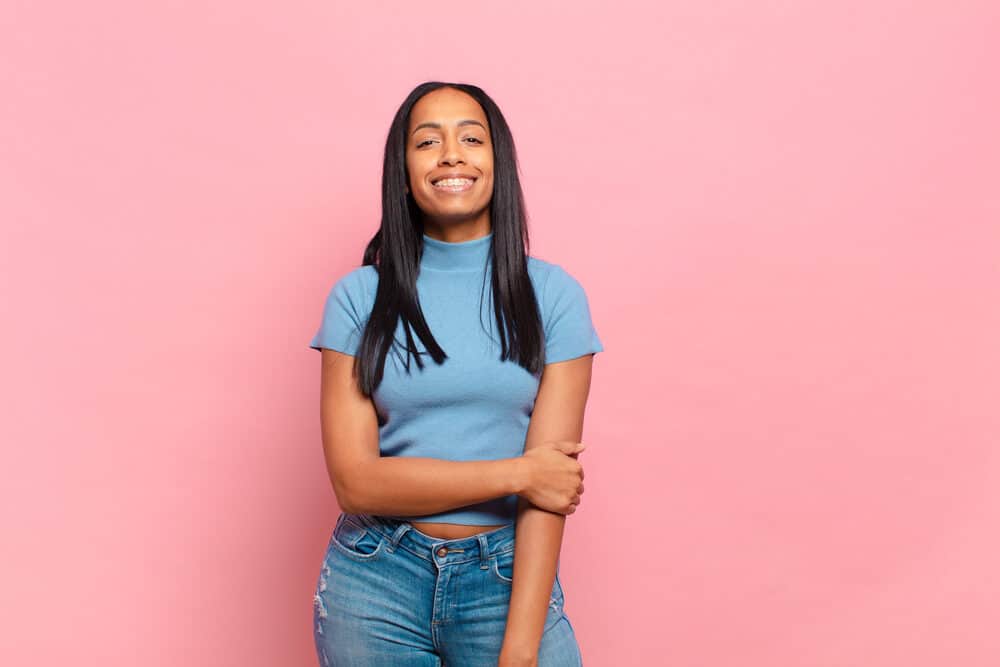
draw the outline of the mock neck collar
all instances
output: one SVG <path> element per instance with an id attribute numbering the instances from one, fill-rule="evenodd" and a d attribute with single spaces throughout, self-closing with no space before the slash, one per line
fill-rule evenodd
<path id="1" fill-rule="evenodd" d="M 483 271 L 490 260 L 493 231 L 485 236 L 467 241 L 454 243 L 442 241 L 429 237 L 425 232 L 423 236 L 423 248 L 420 264 L 421 269 L 429 269 L 437 271 Z"/>

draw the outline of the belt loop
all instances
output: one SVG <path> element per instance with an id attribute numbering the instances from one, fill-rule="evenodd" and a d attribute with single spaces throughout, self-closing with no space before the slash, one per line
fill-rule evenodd
<path id="1" fill-rule="evenodd" d="M 411 526 L 407 522 L 394 519 L 386 519 L 377 515 L 363 514 L 358 515 L 362 522 L 380 533 L 387 535 L 388 539 L 387 552 L 393 553 L 401 538 Z M 399 524 L 393 529 L 393 524 Z"/>
<path id="2" fill-rule="evenodd" d="M 482 533 L 477 535 L 480 548 L 480 570 L 487 570 L 488 568 L 489 551 L 487 539 Z"/>
<path id="3" fill-rule="evenodd" d="M 393 553 L 403 535 L 408 531 L 411 526 L 406 522 L 401 522 L 397 527 L 389 539 L 388 552 Z"/>

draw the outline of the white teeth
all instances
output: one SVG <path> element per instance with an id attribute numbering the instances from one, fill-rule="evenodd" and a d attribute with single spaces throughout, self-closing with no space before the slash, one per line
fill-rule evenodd
<path id="1" fill-rule="evenodd" d="M 472 183 L 474 179 L 460 178 L 447 178 L 435 182 L 434 187 L 450 187 L 465 186 Z"/>

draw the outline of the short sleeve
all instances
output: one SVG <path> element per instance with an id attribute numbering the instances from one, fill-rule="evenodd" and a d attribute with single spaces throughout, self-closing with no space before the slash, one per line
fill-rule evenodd
<path id="1" fill-rule="evenodd" d="M 327 297 L 323 310 L 321 323 L 308 347 L 318 350 L 325 348 L 356 356 L 362 335 L 371 309 L 368 303 L 368 290 L 363 272 L 369 267 L 362 267 L 345 275 L 334 284 Z"/>
<path id="2" fill-rule="evenodd" d="M 544 324 L 545 332 L 545 363 L 553 363 L 603 351 L 603 346 L 592 322 L 588 299 L 583 287 L 573 276 L 557 265 L 553 265 L 544 290 L 544 300 L 546 315 Z"/>

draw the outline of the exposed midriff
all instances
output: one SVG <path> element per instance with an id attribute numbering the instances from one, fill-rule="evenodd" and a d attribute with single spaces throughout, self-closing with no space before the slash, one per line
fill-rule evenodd
<path id="1" fill-rule="evenodd" d="M 440 539 L 453 539 L 462 538 L 497 529 L 502 527 L 507 524 L 495 525 L 467 525 L 446 523 L 430 522 L 411 522 L 414 528 L 432 537 Z"/>

